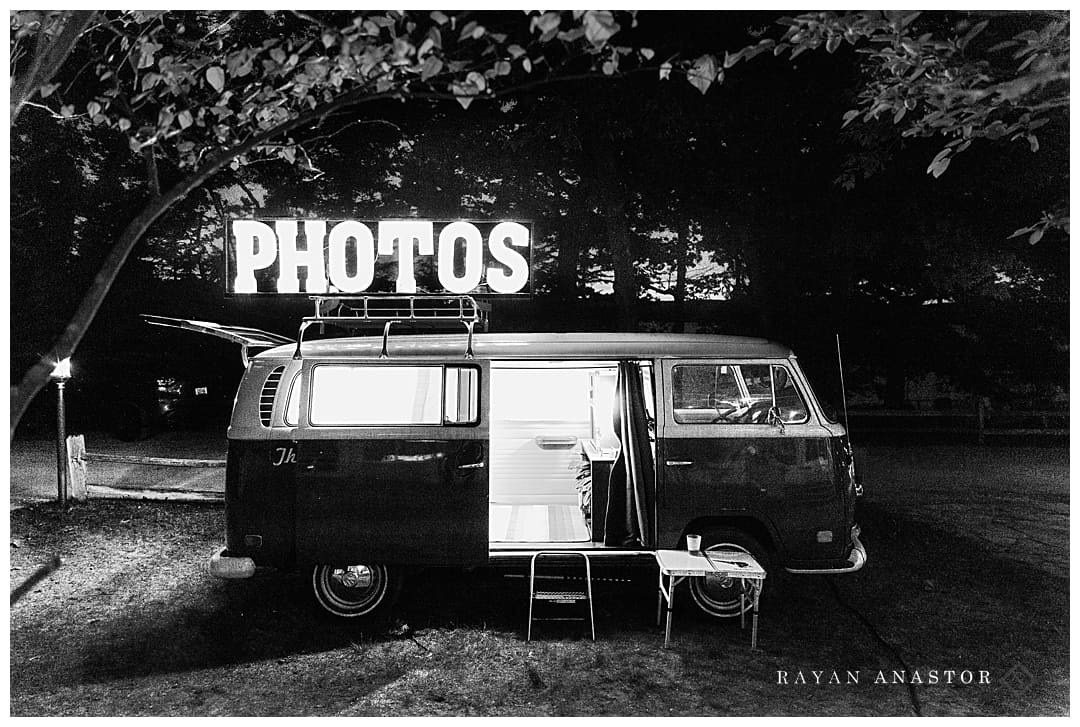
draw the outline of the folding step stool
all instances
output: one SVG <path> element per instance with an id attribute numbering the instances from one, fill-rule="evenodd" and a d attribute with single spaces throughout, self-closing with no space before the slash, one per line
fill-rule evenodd
<path id="1" fill-rule="evenodd" d="M 527 641 L 531 641 L 531 632 L 533 621 L 571 621 L 578 620 L 585 621 L 584 617 L 565 617 L 533 618 L 533 602 L 540 601 L 561 604 L 573 604 L 585 601 L 588 606 L 591 637 L 595 642 L 595 626 L 592 599 L 590 559 L 586 553 L 574 551 L 542 551 L 533 555 L 530 562 L 530 575 L 529 579 L 530 595 Z M 535 583 L 536 567 L 537 561 L 542 558 L 554 559 L 559 558 L 583 558 L 585 566 L 585 590 L 537 591 Z"/>

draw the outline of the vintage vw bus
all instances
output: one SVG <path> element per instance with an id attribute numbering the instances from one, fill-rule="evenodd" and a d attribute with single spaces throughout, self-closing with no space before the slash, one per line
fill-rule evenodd
<path id="1" fill-rule="evenodd" d="M 655 567 L 655 549 L 685 547 L 686 533 L 702 534 L 703 548 L 733 545 L 749 552 L 768 569 L 827 574 L 855 572 L 867 561 L 853 513 L 860 490 L 845 429 L 825 415 L 790 349 L 762 339 L 729 336 L 620 333 L 472 333 L 483 309 L 470 298 L 440 307 L 429 315 L 410 297 L 392 315 L 364 304 L 342 305 L 330 316 L 316 303 L 316 316 L 304 319 L 297 342 L 255 331 L 156 317 L 149 322 L 206 330 L 245 344 L 246 370 L 237 394 L 228 434 L 225 547 L 210 560 L 211 574 L 227 578 L 249 577 L 257 566 L 309 570 L 315 597 L 328 612 L 344 617 L 373 616 L 390 605 L 406 573 L 418 567 L 525 563 L 537 551 L 561 550 Z M 739 615 L 740 603 L 729 581 L 695 578 L 689 590 L 702 611 L 720 617 Z M 454 325 L 465 332 L 391 336 L 391 327 L 422 323 Z M 340 328 L 339 335 L 304 341 L 309 327 Z M 382 335 L 349 335 L 366 324 L 382 326 Z M 249 359 L 247 346 L 267 348 Z"/>

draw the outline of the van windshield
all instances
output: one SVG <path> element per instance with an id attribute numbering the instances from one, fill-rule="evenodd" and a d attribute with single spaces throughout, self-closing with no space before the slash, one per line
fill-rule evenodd
<path id="1" fill-rule="evenodd" d="M 803 368 L 803 376 L 808 392 L 812 399 L 817 401 L 825 419 L 830 423 L 835 424 L 840 424 L 840 419 L 839 412 L 834 404 L 827 399 L 818 396 L 808 373 Z"/>

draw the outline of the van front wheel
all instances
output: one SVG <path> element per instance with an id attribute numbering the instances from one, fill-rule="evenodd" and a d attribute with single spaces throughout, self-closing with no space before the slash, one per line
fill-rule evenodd
<path id="1" fill-rule="evenodd" d="M 705 614 L 718 618 L 731 618 L 740 616 L 740 582 L 736 579 L 708 576 L 688 578 L 691 595 L 698 608 Z M 739 530 L 729 529 L 719 529 L 702 533 L 702 549 L 710 551 L 722 550 L 747 552 L 755 558 L 768 573 L 770 572 L 770 560 L 768 552 L 752 537 Z M 743 599 L 742 612 L 749 612 L 753 606 L 750 597 Z"/>
<path id="2" fill-rule="evenodd" d="M 401 585 L 401 578 L 397 571 L 380 564 L 360 564 L 347 566 L 317 565 L 312 569 L 312 581 L 315 597 L 321 607 L 335 616 L 349 618 L 365 617 L 372 618 L 384 613 L 395 600 Z"/>

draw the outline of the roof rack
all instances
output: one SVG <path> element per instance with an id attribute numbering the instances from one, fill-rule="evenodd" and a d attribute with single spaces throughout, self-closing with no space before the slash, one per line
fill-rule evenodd
<path id="1" fill-rule="evenodd" d="M 483 331 L 487 331 L 490 305 L 478 302 L 471 296 L 438 295 L 412 296 L 362 296 L 319 295 L 308 297 L 315 302 L 315 315 L 301 318 L 294 359 L 300 359 L 304 332 L 312 325 L 331 325 L 348 329 L 370 329 L 382 327 L 383 340 L 380 358 L 389 358 L 388 341 L 391 328 L 396 324 L 439 329 L 464 327 L 468 335 L 465 358 L 473 358 L 472 342 L 474 329 L 478 323 Z"/>

